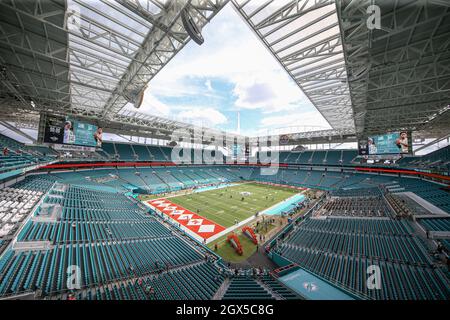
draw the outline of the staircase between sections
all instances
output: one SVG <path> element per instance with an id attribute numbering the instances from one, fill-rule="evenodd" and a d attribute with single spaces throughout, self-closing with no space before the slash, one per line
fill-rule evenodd
<path id="1" fill-rule="evenodd" d="M 274 291 L 262 281 L 260 279 L 256 279 L 256 282 L 262 287 L 276 300 L 284 300 L 284 298 L 276 292 Z"/>
<path id="2" fill-rule="evenodd" d="M 224 282 L 221 285 L 216 292 L 212 298 L 212 300 L 222 300 L 231 282 L 229 278 L 225 278 Z"/>

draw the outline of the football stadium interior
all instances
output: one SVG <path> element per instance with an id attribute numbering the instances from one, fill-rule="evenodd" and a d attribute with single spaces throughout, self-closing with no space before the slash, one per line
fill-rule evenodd
<path id="1" fill-rule="evenodd" d="M 450 2 L 445 0 L 93 0 L 0 0 L 0 300 L 227 300 L 231 299 L 314 300 L 450 300 Z M 299 119 L 298 126 L 247 134 L 245 112 L 237 113 L 237 131 L 180 120 L 163 113 L 153 114 L 144 111 L 149 95 L 158 95 L 157 76 L 168 68 L 183 69 L 184 50 L 205 50 L 213 39 L 214 21 L 230 9 L 283 74 L 327 124 L 327 128 L 312 128 L 295 116 L 301 108 L 283 112 L 285 118 Z"/>

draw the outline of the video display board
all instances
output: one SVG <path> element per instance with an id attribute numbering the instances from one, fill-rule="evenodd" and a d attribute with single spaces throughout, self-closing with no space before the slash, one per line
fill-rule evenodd
<path id="1" fill-rule="evenodd" d="M 102 134 L 103 130 L 95 125 L 72 119 L 68 117 L 48 116 L 45 123 L 44 142 L 48 143 L 68 145 L 72 145 L 92 147 L 101 147 L 102 143 Z"/>
<path id="2" fill-rule="evenodd" d="M 366 142 L 359 142 L 359 155 L 372 155 L 395 154 L 406 154 L 411 153 L 412 148 L 411 143 L 411 133 L 406 131 L 398 132 L 389 133 L 381 135 L 377 135 L 369 136 Z"/>

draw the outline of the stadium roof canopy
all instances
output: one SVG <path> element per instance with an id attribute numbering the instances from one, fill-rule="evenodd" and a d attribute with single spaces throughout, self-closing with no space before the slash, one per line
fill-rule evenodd
<path id="1" fill-rule="evenodd" d="M 274 56 L 334 129 L 348 129 L 354 127 L 350 97 L 347 82 L 347 74 L 336 7 L 334 0 L 302 1 L 283 0 L 279 1 L 233 0 L 235 5 L 239 12 Z"/>
<path id="2" fill-rule="evenodd" d="M 334 129 L 332 137 L 362 135 L 405 129 L 436 136 L 449 132 L 450 70 L 450 2 L 438 0 L 365 1 L 361 0 L 232 0 L 230 2 Z M 97 0 L 40 0 L 34 1 L 0 0 L 0 119 L 13 122 L 18 126 L 36 128 L 39 112 L 90 118 L 114 132 L 164 137 L 177 128 L 195 128 L 181 122 L 124 111 L 124 106 L 135 101 L 151 80 L 190 40 L 181 21 L 181 11 L 188 11 L 200 28 L 209 22 L 229 1 L 225 0 Z M 367 7 L 374 3 L 381 7 L 381 29 L 369 30 L 366 23 L 368 18 Z M 308 137 L 325 137 L 325 131 Z M 212 135 L 218 131 L 206 129 Z"/>
<path id="3" fill-rule="evenodd" d="M 442 136 L 450 132 L 450 1 L 430 0 L 375 1 L 381 10 L 380 28 L 369 29 L 367 25 L 367 8 L 373 1 L 358 1 L 344 0 L 336 2 L 341 25 L 341 30 L 345 51 L 351 97 L 357 133 L 380 133 L 403 129 L 416 131 L 417 135 L 427 135 Z"/>

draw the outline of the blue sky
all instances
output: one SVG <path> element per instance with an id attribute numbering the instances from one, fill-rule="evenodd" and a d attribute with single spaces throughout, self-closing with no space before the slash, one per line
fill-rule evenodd
<path id="1" fill-rule="evenodd" d="M 234 132 L 236 128 L 237 110 L 241 115 L 241 133 L 247 135 L 266 134 L 268 129 L 285 128 L 292 126 L 312 126 L 325 129 L 330 127 L 327 122 L 309 101 L 290 77 L 236 12 L 231 5 L 227 5 L 203 30 L 204 43 L 201 47 L 192 41 L 166 65 L 149 84 L 140 111 L 147 113 Z"/>

